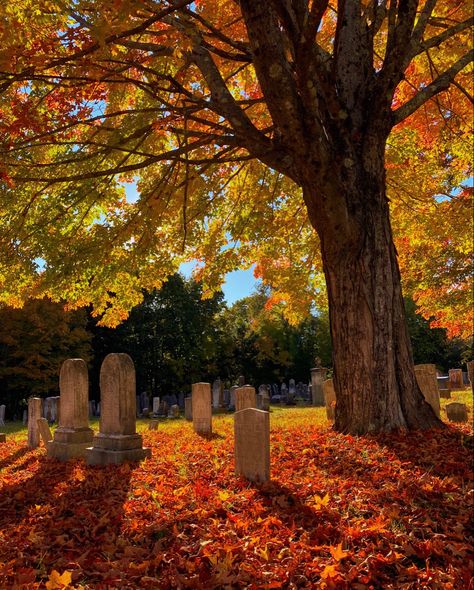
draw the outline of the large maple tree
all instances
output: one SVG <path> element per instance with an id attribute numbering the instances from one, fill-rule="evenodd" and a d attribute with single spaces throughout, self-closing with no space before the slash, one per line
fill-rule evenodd
<path id="1" fill-rule="evenodd" d="M 107 323 L 118 322 L 141 297 L 140 289 L 155 287 L 185 259 L 196 258 L 206 264 L 199 272 L 210 291 L 218 285 L 223 273 L 241 263 L 257 262 L 257 273 L 275 286 L 279 300 L 310 293 L 316 300 L 322 291 L 321 270 L 327 287 L 333 345 L 334 379 L 337 394 L 336 429 L 353 433 L 436 426 L 440 424 L 417 388 L 404 315 L 399 268 L 391 229 L 387 183 L 413 182 L 407 170 L 428 171 L 439 191 L 448 193 L 469 174 L 465 138 L 472 92 L 468 85 L 472 52 L 468 49 L 472 19 L 469 2 L 454 0 L 341 0 L 333 4 L 325 0 L 214 1 L 102 0 L 21 0 L 1 6 L 0 84 L 3 120 L 1 128 L 6 256 L 3 260 L 4 298 L 10 302 L 35 293 L 64 297 L 74 306 L 92 301 Z M 124 197 L 125 182 L 137 182 L 139 201 Z"/>

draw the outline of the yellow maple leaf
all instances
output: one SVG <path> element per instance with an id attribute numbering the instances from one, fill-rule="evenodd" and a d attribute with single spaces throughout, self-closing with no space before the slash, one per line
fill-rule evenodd
<path id="1" fill-rule="evenodd" d="M 70 586 L 72 579 L 72 572 L 68 571 L 63 572 L 63 574 L 58 574 L 60 573 L 53 569 L 46 584 L 47 590 L 62 590 Z"/>
<path id="2" fill-rule="evenodd" d="M 324 497 L 322 497 L 317 494 L 314 495 L 313 498 L 316 505 L 316 507 L 315 505 L 316 510 L 320 510 L 324 507 L 328 505 L 329 501 L 330 498 L 328 493 L 326 493 Z"/>
<path id="3" fill-rule="evenodd" d="M 348 552 L 343 550 L 342 547 L 342 542 L 335 546 L 330 546 L 329 549 L 332 556 L 336 561 L 340 561 L 346 557 L 350 553 Z"/>
<path id="4" fill-rule="evenodd" d="M 320 574 L 320 577 L 323 579 L 333 578 L 337 577 L 339 573 L 337 570 L 337 565 L 326 565 L 324 569 Z"/>

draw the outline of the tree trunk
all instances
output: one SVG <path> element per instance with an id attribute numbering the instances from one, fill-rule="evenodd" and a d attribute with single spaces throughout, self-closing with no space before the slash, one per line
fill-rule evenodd
<path id="1" fill-rule="evenodd" d="M 340 155 L 334 158 L 334 166 L 322 180 L 320 170 L 313 182 L 305 183 L 303 188 L 309 216 L 320 237 L 328 295 L 333 352 L 334 384 L 337 397 L 335 427 L 340 432 L 358 434 L 405 429 L 418 429 L 443 426 L 429 404 L 425 402 L 415 378 L 411 347 L 406 324 L 399 269 L 390 224 L 388 203 L 385 195 L 384 142 L 379 142 L 375 150 L 373 144 L 360 155 Z"/>

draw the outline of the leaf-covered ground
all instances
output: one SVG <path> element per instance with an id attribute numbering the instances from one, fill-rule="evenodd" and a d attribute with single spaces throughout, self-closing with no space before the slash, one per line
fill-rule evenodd
<path id="1" fill-rule="evenodd" d="M 470 425 L 451 426 L 445 431 L 363 438 L 339 435 L 331 431 L 321 408 L 274 409 L 271 418 L 272 483 L 262 486 L 251 485 L 233 474 L 233 424 L 231 416 L 214 416 L 214 436 L 208 440 L 193 433 L 191 424 L 181 420 L 160 424 L 159 431 L 149 432 L 141 422 L 146 446 L 152 447 L 152 457 L 139 465 L 88 467 L 80 459 L 63 464 L 47 459 L 44 448 L 31 451 L 26 448 L 26 430 L 21 430 L 0 447 L 0 588 L 92 588 L 96 589 L 135 588 L 312 588 L 343 589 L 438 588 L 458 590 L 472 588 L 473 554 L 473 531 L 469 528 L 473 505 L 472 432 Z"/>

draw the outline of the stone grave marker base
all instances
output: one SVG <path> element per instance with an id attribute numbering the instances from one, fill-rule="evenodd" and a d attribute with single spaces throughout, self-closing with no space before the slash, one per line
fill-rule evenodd
<path id="1" fill-rule="evenodd" d="M 71 429 L 63 427 L 58 427 L 54 434 L 54 440 L 47 444 L 47 454 L 52 457 L 60 461 L 66 461 L 73 458 L 82 457 L 86 454 L 86 449 L 90 447 L 93 439 L 93 432 L 91 428 L 75 429 Z"/>
<path id="2" fill-rule="evenodd" d="M 93 446 L 86 450 L 86 463 L 89 465 L 95 465 L 118 464 L 126 462 L 140 461 L 151 456 L 151 448 L 142 448 L 142 436 L 138 434 L 128 435 L 119 435 L 103 434 L 99 433 L 94 436 L 93 442 Z"/>

